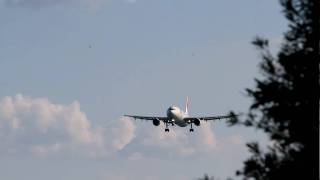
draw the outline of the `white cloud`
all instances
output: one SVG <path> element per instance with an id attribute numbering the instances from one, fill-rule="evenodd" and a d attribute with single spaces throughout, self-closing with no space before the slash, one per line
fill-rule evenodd
<path id="1" fill-rule="evenodd" d="M 122 117 L 117 125 L 112 128 L 112 134 L 113 146 L 116 150 L 120 150 L 124 148 L 127 144 L 131 142 L 131 141 L 134 137 L 135 127 L 131 120 L 129 119 L 130 118 Z"/>
<path id="2" fill-rule="evenodd" d="M 81 111 L 79 102 L 75 101 L 69 105 L 54 104 L 46 98 L 35 98 L 27 97 L 19 94 L 14 97 L 6 96 L 0 102 L 0 139 L 1 141 L 0 150 L 4 150 L 7 152 L 15 152 L 26 151 L 43 155 L 64 151 L 75 152 L 80 152 L 84 151 L 88 154 L 95 156 L 117 151 L 123 149 L 133 139 L 135 128 L 132 122 L 123 118 L 115 122 L 111 132 L 102 127 L 93 128 L 85 113 Z"/>

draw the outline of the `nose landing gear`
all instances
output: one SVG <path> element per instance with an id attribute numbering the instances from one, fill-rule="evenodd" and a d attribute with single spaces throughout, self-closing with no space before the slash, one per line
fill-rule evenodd
<path id="1" fill-rule="evenodd" d="M 165 131 L 165 132 L 169 132 L 168 123 L 165 123 L 166 126 Z"/>

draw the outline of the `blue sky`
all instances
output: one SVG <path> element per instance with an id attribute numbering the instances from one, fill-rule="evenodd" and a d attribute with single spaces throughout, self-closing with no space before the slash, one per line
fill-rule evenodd
<path id="1" fill-rule="evenodd" d="M 248 155 L 244 143 L 253 140 L 267 144 L 266 138 L 261 132 L 240 127 L 227 127 L 224 122 L 208 123 L 196 128 L 193 134 L 188 134 L 188 128 L 173 128 L 171 133 L 164 134 L 164 127 L 155 127 L 149 122 L 135 122 L 122 118 L 122 114 L 164 115 L 167 108 L 173 104 L 183 107 L 186 95 L 190 97 L 191 103 L 189 113 L 193 115 L 221 115 L 233 110 L 237 112 L 246 112 L 251 101 L 244 95 L 246 87 L 253 87 L 253 77 L 260 76 L 257 66 L 259 59 L 258 52 L 250 43 L 257 34 L 270 39 L 273 52 L 279 48 L 282 35 L 286 28 L 286 24 L 277 1 L 246 0 L 242 1 L 220 0 L 80 0 L 0 0 L 0 141 L 0 179 L 47 179 L 51 180 L 112 179 L 116 180 L 137 179 L 195 179 L 206 173 L 220 178 L 233 177 L 235 170 L 241 167 L 242 162 Z"/>

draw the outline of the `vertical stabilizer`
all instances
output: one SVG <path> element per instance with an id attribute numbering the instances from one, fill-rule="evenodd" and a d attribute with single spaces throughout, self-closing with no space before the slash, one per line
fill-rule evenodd
<path id="1" fill-rule="evenodd" d="M 189 100 L 188 96 L 187 95 L 185 107 L 185 114 L 189 115 L 188 114 Z"/>

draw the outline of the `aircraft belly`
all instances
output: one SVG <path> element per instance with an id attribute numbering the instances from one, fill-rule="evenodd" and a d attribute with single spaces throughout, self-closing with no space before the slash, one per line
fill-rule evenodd
<path id="1" fill-rule="evenodd" d="M 182 127 L 186 127 L 188 125 L 185 121 L 178 119 L 176 119 L 174 123 L 179 126 Z"/>

